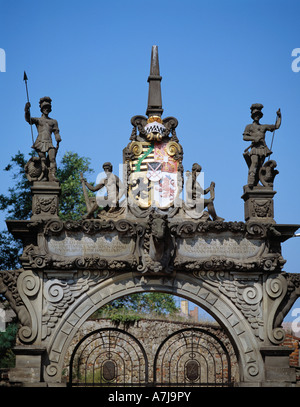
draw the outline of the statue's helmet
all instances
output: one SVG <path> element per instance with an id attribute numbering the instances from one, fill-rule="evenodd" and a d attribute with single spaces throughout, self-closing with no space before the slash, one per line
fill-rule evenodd
<path id="1" fill-rule="evenodd" d="M 39 102 L 40 109 L 42 110 L 45 106 L 49 106 L 51 110 L 51 103 L 52 101 L 50 97 L 44 96 L 46 97 L 41 98 Z"/>
<path id="2" fill-rule="evenodd" d="M 250 108 L 251 112 L 251 116 L 252 118 L 257 115 L 261 118 L 263 115 L 262 111 L 261 111 L 264 106 L 263 105 L 259 103 L 254 103 L 256 104 L 252 104 Z"/>

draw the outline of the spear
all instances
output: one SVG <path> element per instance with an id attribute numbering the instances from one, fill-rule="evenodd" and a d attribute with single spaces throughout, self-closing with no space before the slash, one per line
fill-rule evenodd
<path id="1" fill-rule="evenodd" d="M 275 134 L 275 130 L 276 130 L 275 128 L 273 132 L 272 139 L 270 149 L 271 150 L 272 150 L 273 143 Z M 278 115 L 278 111 L 280 114 L 280 109 L 278 109 L 277 116 L 276 115 L 276 120 L 277 122 Z M 271 151 L 271 154 L 270 155 L 273 153 Z"/>
<path id="2" fill-rule="evenodd" d="M 274 140 L 275 130 L 275 128 L 273 132 L 272 139 L 270 149 L 271 150 L 272 150 L 273 142 Z M 273 153 L 271 151 L 271 154 L 270 155 Z"/>
<path id="3" fill-rule="evenodd" d="M 25 81 L 26 92 L 27 96 L 27 102 L 30 103 L 29 100 L 28 88 L 27 83 L 28 78 L 25 71 L 24 72 L 23 80 Z M 29 107 L 29 112 L 30 122 L 31 130 L 32 142 L 34 145 L 34 140 L 32 127 L 31 118 L 30 109 Z"/>

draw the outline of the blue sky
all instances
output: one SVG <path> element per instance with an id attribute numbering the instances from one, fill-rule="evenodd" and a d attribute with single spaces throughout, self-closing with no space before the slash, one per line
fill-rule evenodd
<path id="1" fill-rule="evenodd" d="M 158 45 L 162 82 L 163 116 L 175 116 L 179 122 L 177 134 L 184 149 L 184 168 L 189 171 L 194 162 L 200 163 L 205 173 L 205 188 L 214 180 L 216 184 L 215 208 L 226 221 L 244 220 L 243 187 L 247 181 L 247 167 L 241 153 L 250 144 L 243 141 L 242 134 L 246 124 L 251 123 L 250 104 L 258 102 L 264 105 L 262 123 L 275 123 L 277 108 L 282 110 L 282 126 L 275 134 L 272 159 L 277 161 L 279 173 L 275 181 L 275 218 L 277 223 L 300 223 L 299 205 L 300 197 L 299 184 L 300 72 L 292 72 L 292 49 L 300 47 L 299 0 L 269 1 L 263 0 L 258 3 L 246 0 L 211 1 L 193 0 L 163 0 L 159 2 L 128 0 L 91 0 L 81 1 L 53 0 L 49 2 L 0 0 L 0 46 L 6 53 L 6 72 L 0 72 L 0 132 L 2 139 L 0 154 L 0 193 L 6 193 L 12 181 L 2 170 L 17 151 L 28 153 L 32 145 L 29 125 L 24 121 L 24 107 L 26 100 L 23 71 L 27 71 L 29 92 L 33 116 L 40 115 L 38 103 L 40 96 L 50 96 L 53 101 L 52 117 L 58 120 L 62 139 L 58 156 L 58 162 L 67 150 L 90 158 L 96 176 L 105 161 L 111 161 L 116 169 L 122 161 L 122 149 L 128 144 L 131 131 L 130 117 L 146 112 L 151 45 Z M 300 247 L 300 238 L 293 238 L 283 244 L 283 255 L 287 261 L 285 268 L 286 272 L 299 272 L 297 255 Z M 2 215 L 1 230 L 5 227 Z M 266 141 L 270 145 L 271 133 Z"/>

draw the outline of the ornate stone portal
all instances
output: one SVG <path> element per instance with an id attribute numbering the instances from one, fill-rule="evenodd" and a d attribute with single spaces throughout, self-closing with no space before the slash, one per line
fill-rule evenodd
<path id="1" fill-rule="evenodd" d="M 299 225 L 283 225 L 275 223 L 273 207 L 273 185 L 276 162 L 256 163 L 255 174 L 244 188 L 245 222 L 231 222 L 217 216 L 214 204 L 216 185 L 212 182 L 206 190 L 197 180 L 202 168 L 195 163 L 191 172 L 184 173 L 182 162 L 183 149 L 176 135 L 177 119 L 173 117 L 162 118 L 161 91 L 157 47 L 152 48 L 147 116 L 134 116 L 131 120 L 133 127 L 129 143 L 123 152 L 123 180 L 113 175 L 111 163 L 105 163 L 107 177 L 93 191 L 106 187 L 107 195 L 91 200 L 85 188 L 91 186 L 82 178 L 88 213 L 79 221 L 62 221 L 58 216 L 60 185 L 50 177 L 45 180 L 32 180 L 32 199 L 33 217 L 29 220 L 7 221 L 8 230 L 23 243 L 22 270 L 0 272 L 0 288 L 18 316 L 20 323 L 16 352 L 16 367 L 10 371 L 10 378 L 27 384 L 54 385 L 60 383 L 64 358 L 72 339 L 80 327 L 93 312 L 114 299 L 133 293 L 152 291 L 164 292 L 184 297 L 208 311 L 226 331 L 236 351 L 239 363 L 240 386 L 294 386 L 296 373 L 289 366 L 289 349 L 279 346 L 285 338 L 281 324 L 284 317 L 300 294 L 300 279 L 298 274 L 287 274 L 283 269 L 285 262 L 281 253 L 281 244 L 293 236 Z M 253 155 L 261 152 L 257 146 L 249 160 Z"/>

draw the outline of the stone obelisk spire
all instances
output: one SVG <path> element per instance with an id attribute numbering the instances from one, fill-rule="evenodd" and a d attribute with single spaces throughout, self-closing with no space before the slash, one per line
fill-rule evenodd
<path id="1" fill-rule="evenodd" d="M 158 48 L 155 44 L 152 48 L 151 58 L 150 73 L 148 80 L 149 84 L 148 103 L 146 114 L 148 117 L 155 116 L 161 116 L 163 112 L 162 106 L 161 87 L 161 82 L 162 78 L 160 75 L 159 65 L 158 52 Z"/>

